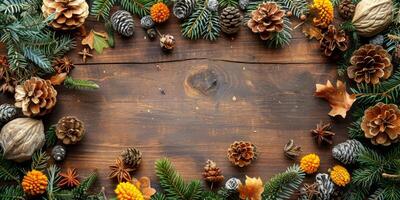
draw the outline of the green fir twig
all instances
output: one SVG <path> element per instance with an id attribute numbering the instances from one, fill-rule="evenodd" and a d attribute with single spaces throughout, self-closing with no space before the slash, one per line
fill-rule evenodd
<path id="1" fill-rule="evenodd" d="M 68 76 L 64 82 L 64 86 L 69 89 L 86 90 L 92 90 L 100 88 L 100 86 L 94 82 L 93 81 L 77 79 L 73 79 L 72 77 Z"/>

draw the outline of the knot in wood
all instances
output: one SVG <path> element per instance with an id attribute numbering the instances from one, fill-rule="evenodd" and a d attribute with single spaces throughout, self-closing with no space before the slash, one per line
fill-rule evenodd
<path id="1" fill-rule="evenodd" d="M 205 96 L 212 96 L 216 94 L 219 84 L 219 78 L 217 72 L 213 68 L 206 66 L 202 65 L 194 68 L 192 70 L 186 78 L 184 84 L 187 95 L 192 96 L 204 95 Z"/>

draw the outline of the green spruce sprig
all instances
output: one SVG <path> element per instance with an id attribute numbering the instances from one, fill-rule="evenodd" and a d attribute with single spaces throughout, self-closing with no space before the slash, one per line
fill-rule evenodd
<path id="1" fill-rule="evenodd" d="M 233 7 L 237 7 L 239 3 L 239 1 L 237 0 L 220 0 L 218 1 L 219 5 L 220 8 L 224 8 L 229 6 Z"/>
<path id="2" fill-rule="evenodd" d="M 19 186 L 11 185 L 6 185 L 8 186 L 4 186 L 0 187 L 0 199 L 3 200 L 25 200 L 27 199 L 24 194 L 23 189 L 18 185 Z"/>
<path id="3" fill-rule="evenodd" d="M 295 17 L 299 18 L 303 15 L 304 15 L 308 14 L 309 10 L 309 4 L 307 0 L 276 0 L 275 2 L 277 3 L 283 8 L 292 12 Z"/>
<path id="4" fill-rule="evenodd" d="M 61 177 L 59 176 L 60 170 L 60 168 L 54 165 L 51 165 L 51 166 L 47 168 L 48 181 L 47 192 L 47 200 L 57 200 L 56 194 L 60 191 L 60 189 L 57 185 Z"/>
<path id="5" fill-rule="evenodd" d="M 41 149 L 37 151 L 32 155 L 32 160 L 31 167 L 32 171 L 34 169 L 36 170 L 43 171 L 47 168 L 50 157 L 46 152 Z"/>
<path id="6" fill-rule="evenodd" d="M 98 20 L 103 19 L 101 20 L 105 20 L 109 19 L 110 11 L 113 6 L 118 5 L 122 7 L 123 9 L 128 11 L 134 14 L 139 15 L 139 17 L 142 17 L 149 14 L 150 11 L 150 7 L 158 1 L 156 0 L 94 0 L 93 5 L 91 11 L 91 15 L 95 16 Z"/>
<path id="7" fill-rule="evenodd" d="M 77 79 L 73 79 L 72 77 L 68 76 L 64 82 L 64 86 L 69 89 L 87 90 L 92 90 L 100 88 L 100 86 L 94 82 L 93 81 Z"/>
<path id="8" fill-rule="evenodd" d="M 56 125 L 51 125 L 47 131 L 46 130 L 45 135 L 46 143 L 45 143 L 47 148 L 52 147 L 55 145 L 56 145 L 58 139 L 56 135 Z"/>
<path id="9" fill-rule="evenodd" d="M 7 160 L 1 155 L 0 156 L 0 180 L 3 181 L 14 181 L 17 183 L 21 182 L 20 181 L 21 174 L 19 173 L 21 172 L 19 167 L 15 165 L 16 164 L 11 161 Z"/>

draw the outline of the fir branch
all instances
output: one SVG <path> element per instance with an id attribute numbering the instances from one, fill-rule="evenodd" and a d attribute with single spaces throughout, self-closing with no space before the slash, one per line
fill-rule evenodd
<path id="1" fill-rule="evenodd" d="M 28 199 L 26 198 L 22 189 L 21 186 L 7 185 L 8 186 L 4 186 L 0 187 L 0 199 L 3 200 L 24 200 Z"/>
<path id="2" fill-rule="evenodd" d="M 47 148 L 52 147 L 55 145 L 56 145 L 58 139 L 56 135 L 56 125 L 51 125 L 47 131 L 45 132 L 46 146 Z"/>
<path id="3" fill-rule="evenodd" d="M 308 14 L 309 10 L 309 3 L 306 1 L 308 0 L 276 0 L 276 4 L 277 2 L 282 8 L 286 10 L 290 10 L 293 14 L 295 16 L 298 18 L 299 18 L 303 15 L 304 15 Z"/>
<path id="4" fill-rule="evenodd" d="M 19 13 L 25 10 L 29 9 L 30 5 L 32 5 L 23 0 L 2 0 L 4 1 L 0 3 L 0 12 L 2 12 L 6 14 L 14 14 Z"/>
<path id="5" fill-rule="evenodd" d="M 271 178 L 270 181 L 265 184 L 265 187 L 264 192 L 262 195 L 262 200 L 266 200 L 289 199 L 302 183 L 305 177 L 305 175 L 298 165 L 294 165 L 290 167 L 286 170 L 286 171 L 280 174 L 278 174 Z"/>
<path id="6" fill-rule="evenodd" d="M 97 178 L 97 171 L 90 173 L 88 177 L 84 180 L 81 183 L 78 187 L 73 189 L 72 191 L 73 197 L 74 200 L 87 200 L 87 199 L 90 195 L 89 196 L 88 191 L 93 185 L 96 182 Z"/>
<path id="7" fill-rule="evenodd" d="M 239 1 L 237 0 L 219 0 L 218 3 L 219 3 L 219 7 L 222 8 L 229 7 L 229 6 L 233 7 L 237 7 L 239 3 Z"/>
<path id="8" fill-rule="evenodd" d="M 61 190 L 60 189 L 57 185 L 60 179 L 59 172 L 60 174 L 60 168 L 54 165 L 51 165 L 47 170 L 48 177 L 47 196 L 48 200 L 57 200 L 56 193 Z"/>
<path id="9" fill-rule="evenodd" d="M 120 4 L 122 8 L 134 14 L 136 14 L 142 17 L 149 14 L 150 8 L 155 2 L 156 4 L 156 0 L 120 0 Z"/>
<path id="10" fill-rule="evenodd" d="M 116 0 L 94 0 L 92 4 L 91 13 L 91 15 L 95 16 L 97 19 L 98 20 L 103 19 L 108 19 L 109 17 L 110 11 L 111 9 L 114 5 Z"/>
<path id="11" fill-rule="evenodd" d="M 72 77 L 68 76 L 64 82 L 64 86 L 69 89 L 86 90 L 92 90 L 100 88 L 100 86 L 93 82 L 88 80 L 73 79 Z"/>
<path id="12" fill-rule="evenodd" d="M 360 119 L 356 121 L 351 123 L 348 129 L 349 138 L 354 139 L 362 139 L 366 138 L 364 136 L 364 132 L 362 131 L 360 125 L 361 127 L 361 118 L 358 118 Z"/>
<path id="13" fill-rule="evenodd" d="M 167 200 L 166 196 L 165 195 L 160 193 L 157 193 L 151 197 L 151 200 Z"/>
<path id="14" fill-rule="evenodd" d="M 286 17 L 284 17 L 284 27 L 282 31 L 280 32 L 273 33 L 273 37 L 266 41 L 267 46 L 271 48 L 280 48 L 289 44 L 292 38 L 292 31 L 291 24 L 290 20 Z"/>
<path id="15" fill-rule="evenodd" d="M 43 171 L 47 168 L 48 162 L 48 161 L 50 158 L 45 151 L 43 151 L 40 149 L 33 154 L 32 159 L 31 167 L 32 171 L 33 169 L 41 171 Z"/>
<path id="16" fill-rule="evenodd" d="M 3 181 L 14 181 L 17 183 L 21 182 L 20 181 L 20 168 L 15 165 L 12 161 L 7 160 L 2 156 L 0 156 L 0 180 Z"/>

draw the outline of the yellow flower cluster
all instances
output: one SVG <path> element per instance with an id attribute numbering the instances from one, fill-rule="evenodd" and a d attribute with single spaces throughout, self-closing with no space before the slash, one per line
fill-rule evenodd
<path id="1" fill-rule="evenodd" d="M 308 174 L 312 174 L 316 172 L 317 172 L 318 169 L 320 165 L 320 159 L 318 155 L 314 154 L 309 154 L 303 157 L 302 158 L 300 162 L 300 167 L 304 172 Z"/>
<path id="2" fill-rule="evenodd" d="M 132 183 L 126 182 L 120 182 L 114 192 L 116 193 L 117 197 L 118 200 L 144 200 L 144 198 L 142 194 L 138 188 L 134 185 Z"/>
<path id="3" fill-rule="evenodd" d="M 335 165 L 330 171 L 330 177 L 333 182 L 337 185 L 343 187 L 347 185 L 350 182 L 351 178 L 351 177 L 349 173 L 346 168 L 343 167 L 339 165 Z"/>
<path id="4" fill-rule="evenodd" d="M 36 170 L 31 170 L 33 171 L 28 172 L 24 177 L 21 184 L 23 189 L 25 193 L 31 196 L 34 196 L 42 194 L 46 192 L 46 190 L 48 183 L 48 179 L 46 175 L 41 172 Z"/>
<path id="5" fill-rule="evenodd" d="M 313 22 L 315 26 L 317 26 L 321 28 L 327 28 L 329 24 L 331 24 L 334 19 L 334 12 L 333 5 L 331 1 L 332 0 L 314 0 L 314 2 L 311 6 L 311 8 L 316 16 L 313 18 Z"/>

